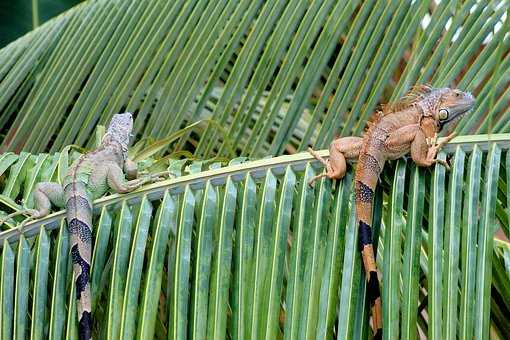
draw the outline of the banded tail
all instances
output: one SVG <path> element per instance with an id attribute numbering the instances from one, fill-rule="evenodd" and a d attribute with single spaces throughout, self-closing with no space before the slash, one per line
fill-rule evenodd
<path id="1" fill-rule="evenodd" d="M 372 312 L 374 335 L 374 339 L 382 339 L 382 308 L 380 290 L 372 238 L 372 226 L 373 196 L 381 168 L 375 158 L 368 154 L 360 155 L 355 178 L 355 196 L 356 220 L 359 230 L 359 247 L 361 252 L 367 280 L 367 293 Z"/>
<path id="2" fill-rule="evenodd" d="M 90 281 L 91 246 L 92 236 L 92 206 L 90 198 L 88 196 L 85 184 L 79 182 L 73 181 L 64 190 L 66 200 L 68 229 L 71 234 L 71 253 L 75 277 L 78 320 L 78 331 L 80 340 L 88 340 L 92 338 L 92 325 L 91 304 Z"/>

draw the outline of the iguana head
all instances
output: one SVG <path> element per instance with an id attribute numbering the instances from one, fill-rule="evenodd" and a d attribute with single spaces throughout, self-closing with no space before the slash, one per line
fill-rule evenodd
<path id="1" fill-rule="evenodd" d="M 440 130 L 445 125 L 449 123 L 456 122 L 461 119 L 463 115 L 473 108 L 475 101 L 474 96 L 470 93 L 461 91 L 457 89 L 444 88 L 439 90 L 441 91 L 436 109 L 434 113 L 434 118 L 439 124 Z"/>
<path id="2" fill-rule="evenodd" d="M 429 90 L 422 94 L 421 98 L 418 99 L 416 103 L 422 110 L 424 117 L 432 117 L 437 123 L 439 131 L 447 124 L 457 121 L 474 106 L 475 100 L 474 96 L 471 93 L 462 91 L 457 89 L 445 88 L 429 88 Z"/>
<path id="3" fill-rule="evenodd" d="M 133 127 L 133 118 L 131 113 L 128 112 L 120 114 L 115 114 L 112 118 L 108 127 L 106 135 L 121 145 L 123 152 L 127 152 L 128 147 Z"/>

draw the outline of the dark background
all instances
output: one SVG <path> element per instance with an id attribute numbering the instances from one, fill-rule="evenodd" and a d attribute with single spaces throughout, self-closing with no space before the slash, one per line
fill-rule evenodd
<path id="1" fill-rule="evenodd" d="M 36 3 L 38 8 L 37 12 L 40 26 L 46 21 L 66 10 L 83 1 L 84 0 L 0 0 L 0 49 L 9 43 L 33 29 L 33 3 Z"/>

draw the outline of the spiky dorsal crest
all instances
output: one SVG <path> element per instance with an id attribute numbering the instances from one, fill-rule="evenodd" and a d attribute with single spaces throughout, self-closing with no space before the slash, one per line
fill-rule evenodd
<path id="1" fill-rule="evenodd" d="M 423 99 L 427 95 L 431 93 L 433 89 L 431 86 L 425 85 L 414 85 L 410 90 L 410 91 L 399 100 L 395 102 L 382 105 L 382 113 L 387 114 L 404 110 L 410 107 L 417 102 Z"/>
<path id="2" fill-rule="evenodd" d="M 424 85 L 415 85 L 398 101 L 381 105 L 381 109 L 372 114 L 368 120 L 365 129 L 366 132 L 369 132 L 371 128 L 379 122 L 385 115 L 396 112 L 401 111 L 410 107 L 415 103 L 419 101 L 434 90 L 431 86 L 422 84 Z"/>
<path id="3" fill-rule="evenodd" d="M 395 102 L 390 103 L 381 105 L 381 109 L 373 113 L 367 121 L 367 125 L 365 127 L 365 132 L 369 132 L 371 128 L 375 125 L 386 115 L 392 113 L 401 111 L 406 109 L 412 106 L 417 102 L 423 99 L 428 95 L 434 90 L 431 86 L 423 84 L 424 85 L 415 85 L 399 100 Z"/>
<path id="4" fill-rule="evenodd" d="M 379 110 L 377 111 L 371 115 L 367 121 L 365 128 L 365 132 L 367 133 L 371 130 L 373 126 L 377 125 L 377 124 L 382 118 L 382 117 L 386 114 Z"/>

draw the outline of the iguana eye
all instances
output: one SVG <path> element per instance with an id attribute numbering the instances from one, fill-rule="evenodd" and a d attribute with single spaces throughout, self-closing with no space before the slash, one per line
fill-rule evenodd
<path id="1" fill-rule="evenodd" d="M 444 109 L 440 109 L 438 113 L 438 116 L 440 120 L 445 120 L 447 119 L 449 114 L 448 110 Z"/>

